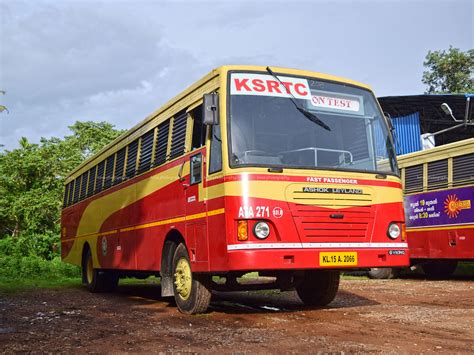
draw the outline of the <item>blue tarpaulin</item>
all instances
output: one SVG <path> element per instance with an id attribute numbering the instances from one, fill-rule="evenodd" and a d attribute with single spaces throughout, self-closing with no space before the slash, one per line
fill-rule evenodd
<path id="1" fill-rule="evenodd" d="M 396 152 L 398 156 L 399 155 L 405 154 L 421 150 L 422 149 L 420 136 L 421 134 L 419 114 L 418 112 L 412 114 L 405 116 L 395 117 L 392 119 L 396 134 L 395 141 Z"/>

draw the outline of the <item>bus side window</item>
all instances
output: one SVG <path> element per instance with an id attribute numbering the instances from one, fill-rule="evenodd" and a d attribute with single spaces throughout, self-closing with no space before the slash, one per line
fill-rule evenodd
<path id="1" fill-rule="evenodd" d="M 93 195 L 94 191 L 94 187 L 95 183 L 97 166 L 92 167 L 90 170 L 88 182 L 87 193 L 87 197 L 89 197 Z"/>
<path id="2" fill-rule="evenodd" d="M 158 127 L 158 132 L 156 140 L 157 140 L 155 149 L 154 166 L 162 165 L 167 159 L 166 152 L 167 154 L 168 138 L 169 134 L 170 120 L 168 119 L 160 124 Z"/>
<path id="3" fill-rule="evenodd" d="M 100 162 L 97 167 L 97 173 L 96 180 L 95 189 L 94 193 L 98 193 L 102 191 L 104 182 L 105 161 L 105 160 L 104 160 Z"/>
<path id="4" fill-rule="evenodd" d="M 405 168 L 405 192 L 408 193 L 423 192 L 423 164 L 417 164 L 419 165 L 410 166 Z"/>
<path id="5" fill-rule="evenodd" d="M 80 183 L 80 178 L 81 178 L 80 176 L 75 179 L 74 190 L 74 192 L 73 203 L 77 203 L 79 201 Z"/>
<path id="6" fill-rule="evenodd" d="M 222 146 L 220 129 L 219 125 L 213 124 L 215 125 L 209 126 L 210 136 L 210 147 L 209 170 L 209 174 L 211 174 L 222 170 Z"/>
<path id="7" fill-rule="evenodd" d="M 88 173 L 90 172 L 86 172 L 81 175 L 81 189 L 79 195 L 79 200 L 84 200 L 82 199 L 86 198 L 86 191 L 87 193 L 86 187 L 87 189 Z"/>
<path id="8" fill-rule="evenodd" d="M 196 184 L 201 182 L 202 180 L 202 155 L 203 154 L 199 153 L 191 157 L 190 162 L 190 185 Z"/>
<path id="9" fill-rule="evenodd" d="M 126 165 L 125 172 L 125 176 L 128 180 L 134 177 L 136 173 L 136 166 L 138 151 L 138 139 L 136 139 L 128 145 L 128 152 Z"/>
<path id="10" fill-rule="evenodd" d="M 115 154 L 111 154 L 106 160 L 106 169 L 105 176 L 104 185 L 103 190 L 110 188 L 112 185 L 112 181 L 114 168 L 115 162 Z"/>
<path id="11" fill-rule="evenodd" d="M 71 185 L 71 183 L 70 183 L 66 185 L 64 193 L 63 205 L 63 209 L 64 208 L 68 206 L 68 196 L 70 191 Z"/>
<path id="12" fill-rule="evenodd" d="M 142 173 L 149 170 L 151 166 L 153 149 L 153 145 L 155 133 L 154 128 L 143 135 L 141 139 L 141 143 L 139 159 L 138 173 Z"/>
<path id="13" fill-rule="evenodd" d="M 70 187 L 68 195 L 68 206 L 69 206 L 73 204 L 73 200 L 74 184 L 74 180 L 70 182 Z"/>
<path id="14" fill-rule="evenodd" d="M 198 148 L 202 147 L 205 143 L 205 138 L 206 128 L 203 124 L 202 119 L 202 105 L 198 106 L 191 111 L 191 115 L 193 119 L 192 142 L 191 151 Z"/>
<path id="15" fill-rule="evenodd" d="M 126 147 L 122 147 L 117 153 L 115 167 L 115 171 L 113 185 L 117 184 L 123 181 L 124 179 L 123 174 L 124 176 L 124 171 L 126 152 Z"/>
<path id="16" fill-rule="evenodd" d="M 459 156 L 453 157 L 453 186 L 462 186 L 474 183 L 474 153 L 470 153 L 472 154 L 467 154 Z"/>
<path id="17" fill-rule="evenodd" d="M 184 110 L 174 116 L 171 136 L 170 159 L 176 158 L 184 154 L 185 150 L 186 137 L 186 133 L 188 117 L 187 113 Z"/>

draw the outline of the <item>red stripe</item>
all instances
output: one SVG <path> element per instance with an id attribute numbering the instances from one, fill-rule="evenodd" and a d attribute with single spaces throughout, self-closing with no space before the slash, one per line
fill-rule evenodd
<path id="1" fill-rule="evenodd" d="M 307 178 L 319 178 L 350 179 L 357 180 L 357 184 L 350 184 L 355 186 L 359 185 L 378 186 L 401 188 L 401 183 L 397 182 L 376 180 L 358 179 L 352 178 L 338 177 L 316 176 L 300 176 L 278 175 L 254 174 L 248 174 L 248 180 L 253 181 L 278 181 L 293 182 L 316 183 L 313 181 L 308 181 Z M 225 182 L 242 181 L 242 174 L 233 175 L 225 176 Z M 322 181 L 318 184 L 342 184 L 347 185 L 347 184 L 335 182 L 322 182 Z"/>

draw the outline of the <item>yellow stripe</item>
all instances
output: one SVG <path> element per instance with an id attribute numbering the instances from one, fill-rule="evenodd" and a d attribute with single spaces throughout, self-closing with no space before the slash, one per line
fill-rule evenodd
<path id="1" fill-rule="evenodd" d="M 148 223 L 143 224 L 131 227 L 124 228 L 98 233 L 90 233 L 77 236 L 73 238 L 62 240 L 62 242 L 65 242 L 73 240 L 77 240 L 78 238 L 91 237 L 95 237 L 114 234 L 119 232 L 123 232 L 130 231 L 158 226 L 168 224 L 196 219 L 203 218 L 207 216 L 212 216 L 225 213 L 225 209 L 223 207 L 222 209 L 218 209 L 207 212 L 200 213 L 191 215 L 184 217 L 179 217 Z"/>
<path id="2" fill-rule="evenodd" d="M 223 207 L 222 209 L 218 209 L 211 211 L 208 212 L 208 216 L 212 216 L 220 214 L 222 214 L 226 211 L 225 210 Z"/>
<path id="3" fill-rule="evenodd" d="M 206 216 L 206 212 L 202 213 L 201 213 L 188 216 L 185 217 L 185 220 L 191 220 L 205 217 Z"/>
<path id="4" fill-rule="evenodd" d="M 474 228 L 474 225 L 458 225 L 456 226 L 450 226 L 440 227 L 434 226 L 436 227 L 417 228 L 407 228 L 407 232 L 427 231 L 439 230 L 443 230 L 462 229 L 467 229 Z"/>

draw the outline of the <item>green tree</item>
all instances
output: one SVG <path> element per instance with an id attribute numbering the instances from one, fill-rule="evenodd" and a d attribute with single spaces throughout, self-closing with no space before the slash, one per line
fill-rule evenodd
<path id="1" fill-rule="evenodd" d="M 32 144 L 24 137 L 19 140 L 19 147 L 10 151 L 0 152 L 0 235 L 9 235 L 15 238 L 21 237 L 41 239 L 45 235 L 53 235 L 58 242 L 59 234 L 59 222 L 65 178 L 69 172 L 82 161 L 98 151 L 122 133 L 109 123 L 103 122 L 97 122 L 77 122 L 69 127 L 72 134 L 61 139 L 57 138 L 42 138 L 39 144 Z M 28 245 L 35 246 L 34 241 L 29 240 Z"/>
<path id="2" fill-rule="evenodd" d="M 429 51 L 423 64 L 426 69 L 423 73 L 422 82 L 427 85 L 426 93 L 474 93 L 474 81 L 473 77 L 474 67 L 474 50 L 472 49 L 465 52 L 451 46 L 448 51 Z"/>

